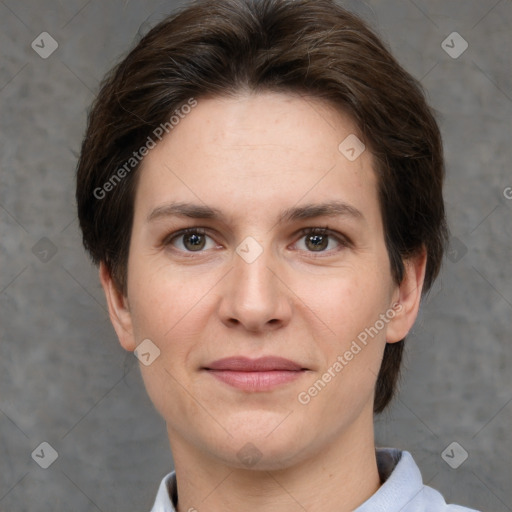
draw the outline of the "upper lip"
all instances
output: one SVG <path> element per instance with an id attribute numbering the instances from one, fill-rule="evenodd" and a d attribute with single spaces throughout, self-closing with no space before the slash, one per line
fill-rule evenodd
<path id="1" fill-rule="evenodd" d="M 297 371 L 305 369 L 302 365 L 293 361 L 280 357 L 268 356 L 252 359 L 241 356 L 236 356 L 217 360 L 203 367 L 204 369 L 211 370 L 221 370 L 255 372 L 256 371 L 274 371 L 278 370 Z"/>

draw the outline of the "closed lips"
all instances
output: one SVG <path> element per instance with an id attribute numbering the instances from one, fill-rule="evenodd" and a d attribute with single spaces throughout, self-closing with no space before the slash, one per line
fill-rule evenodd
<path id="1" fill-rule="evenodd" d="M 308 369 L 298 363 L 281 357 L 268 356 L 255 359 L 239 356 L 235 356 L 215 361 L 202 368 L 209 370 L 226 371 L 249 372 L 287 371 L 299 371 Z"/>

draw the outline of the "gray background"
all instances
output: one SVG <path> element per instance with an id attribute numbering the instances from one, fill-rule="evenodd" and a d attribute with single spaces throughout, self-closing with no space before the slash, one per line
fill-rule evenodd
<path id="1" fill-rule="evenodd" d="M 134 42 L 177 3 L 150 1 L 101 1 L 1 0 L 0 9 L 1 190 L 0 194 L 1 258 L 0 289 L 0 511 L 149 511 L 161 477 L 173 467 L 163 422 L 145 395 L 134 356 L 121 350 L 109 322 L 96 272 L 83 253 L 75 215 L 74 176 L 77 153 L 85 126 L 86 113 L 103 75 Z M 378 444 L 411 450 L 422 470 L 425 481 L 442 491 L 446 499 L 487 511 L 512 511 L 511 439 L 512 405 L 510 328 L 512 303 L 511 270 L 512 201 L 504 196 L 512 184 L 511 163 L 512 75 L 510 57 L 512 17 L 511 0 L 397 1 L 345 2 L 374 26 L 406 68 L 423 82 L 432 105 L 437 109 L 445 142 L 447 165 L 446 202 L 454 241 L 441 275 L 421 313 L 410 339 L 400 396 L 376 424 Z M 45 440 L 58 451 L 58 459 L 47 469 L 40 468 L 30 456 L 33 450 Z M 42 31 L 48 31 L 60 46 L 48 59 L 42 59 L 30 46 Z M 458 59 L 450 58 L 440 44 L 453 31 L 459 32 L 470 46 Z M 470 456 L 458 469 L 452 469 L 440 455 L 455 440 Z"/>

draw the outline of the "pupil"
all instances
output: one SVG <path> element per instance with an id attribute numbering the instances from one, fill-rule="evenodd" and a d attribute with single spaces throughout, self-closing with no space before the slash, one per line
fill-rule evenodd
<path id="1" fill-rule="evenodd" d="M 315 250 L 320 249 L 324 249 L 327 245 L 327 237 L 324 235 L 311 235 L 308 237 L 308 241 L 312 243 Z"/>
<path id="2" fill-rule="evenodd" d="M 191 234 L 185 237 L 185 245 L 189 249 L 194 250 L 198 250 L 203 248 L 204 246 L 204 240 L 201 235 L 195 234 Z"/>

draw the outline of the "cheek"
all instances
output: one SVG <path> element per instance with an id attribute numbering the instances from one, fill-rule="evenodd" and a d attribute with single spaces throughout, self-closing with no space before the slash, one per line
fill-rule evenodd
<path id="1" fill-rule="evenodd" d="M 172 338 L 174 333 L 193 316 L 198 316 L 197 312 L 202 310 L 202 303 L 209 290 L 214 286 L 215 281 L 212 276 L 205 275 L 199 276 L 191 270 L 171 268 L 167 263 L 159 263 L 141 258 L 131 265 L 129 277 L 129 294 L 130 306 L 135 331 L 138 336 L 153 338 L 164 347 L 168 338 Z"/>
<path id="2" fill-rule="evenodd" d="M 139 341 L 148 338 L 160 349 L 160 356 L 149 366 L 139 365 L 146 389 L 156 408 L 164 418 L 175 417 L 194 417 L 200 413 L 194 400 L 190 400 L 187 394 L 183 392 L 183 386 L 188 387 L 191 364 L 200 337 L 205 335 L 207 316 L 204 309 L 206 303 L 204 299 L 207 289 L 194 284 L 167 269 L 157 269 L 143 273 L 140 268 L 132 274 L 133 280 L 131 307 L 134 333 Z"/>
<path id="3" fill-rule="evenodd" d="M 315 407 L 322 408 L 329 404 L 329 412 L 325 411 L 321 414 L 343 417 L 348 409 L 355 410 L 371 398 L 380 366 L 385 345 L 386 325 L 380 319 L 380 315 L 387 311 L 389 291 L 386 279 L 378 273 L 373 274 L 369 272 L 364 276 L 352 279 L 334 280 L 330 283 L 328 297 L 318 296 L 316 303 L 310 302 L 311 309 L 318 312 L 321 321 L 317 321 L 317 325 L 324 323 L 329 326 L 329 335 L 315 338 L 319 350 L 322 354 L 323 366 L 310 384 L 321 390 L 322 398 L 315 400 Z M 323 383 L 318 383 L 319 378 L 323 382 L 328 384 L 323 388 Z"/>
<path id="4" fill-rule="evenodd" d="M 329 327 L 330 336 L 345 342 L 357 336 L 362 330 L 373 325 L 381 313 L 385 312 L 388 306 L 392 291 L 390 284 L 390 277 L 379 269 L 380 267 L 368 265 L 364 270 L 358 269 L 351 269 L 339 277 L 333 276 L 314 281 L 309 281 L 306 286 L 301 287 L 298 281 L 295 289 L 302 289 L 300 295 L 305 298 L 304 302 L 315 314 L 317 324 L 324 324 Z"/>
<path id="5" fill-rule="evenodd" d="M 310 294 L 308 304 L 313 311 L 318 312 L 317 324 L 320 330 L 325 323 L 329 328 L 328 335 L 315 337 L 318 348 L 322 355 L 323 367 L 320 371 L 328 381 L 333 381 L 323 399 L 331 395 L 334 400 L 341 395 L 345 398 L 340 403 L 340 407 L 346 406 L 351 397 L 365 395 L 370 396 L 379 370 L 386 339 L 386 323 L 379 319 L 389 309 L 389 299 L 391 291 L 389 276 L 378 268 L 372 269 L 370 265 L 365 272 L 358 272 L 342 279 L 332 279 L 326 282 L 322 294 Z"/>

